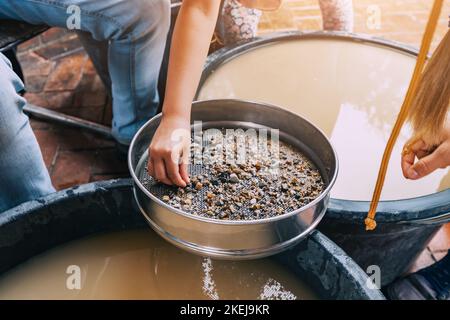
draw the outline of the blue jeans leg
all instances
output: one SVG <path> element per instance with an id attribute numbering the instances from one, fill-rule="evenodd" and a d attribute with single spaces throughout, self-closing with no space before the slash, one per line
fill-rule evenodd
<path id="1" fill-rule="evenodd" d="M 23 107 L 26 102 L 17 92 L 23 89 L 23 85 L 20 79 L 12 70 L 9 62 L 4 55 L 0 54 L 0 213 L 23 202 L 41 197 L 50 193 L 54 192 L 48 172 L 45 166 L 39 146 L 30 126 L 28 118 L 23 112 Z"/>
<path id="2" fill-rule="evenodd" d="M 93 40 L 92 45 L 97 41 L 101 50 L 97 50 L 106 57 L 109 76 L 111 80 L 111 89 L 113 101 L 113 135 L 120 143 L 128 144 L 141 125 L 156 113 L 159 102 L 157 87 L 157 82 L 170 22 L 170 0 L 9 0 L 0 2 L 0 18 L 6 18 L 25 21 L 34 24 L 45 24 L 57 27 L 67 27 L 67 22 L 74 12 L 66 9 L 74 5 L 79 8 L 80 18 L 80 27 L 79 31 L 88 33 Z M 94 52 L 93 48 L 88 52 Z"/>

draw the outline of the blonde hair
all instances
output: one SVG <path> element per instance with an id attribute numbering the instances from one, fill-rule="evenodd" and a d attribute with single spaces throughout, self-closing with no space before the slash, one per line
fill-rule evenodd
<path id="1" fill-rule="evenodd" d="M 414 131 L 414 135 L 411 141 L 416 141 L 422 139 L 431 146 L 439 145 L 442 141 L 442 134 L 444 126 L 446 122 L 450 99 L 450 32 L 447 32 L 431 58 L 428 62 L 419 82 L 416 93 L 411 104 L 408 115 L 408 119 L 411 123 Z"/>

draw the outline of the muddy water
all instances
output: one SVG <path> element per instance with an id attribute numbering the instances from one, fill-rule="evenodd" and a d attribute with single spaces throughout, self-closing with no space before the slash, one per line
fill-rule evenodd
<path id="1" fill-rule="evenodd" d="M 351 200 L 370 200 L 371 198 L 384 148 L 395 120 L 411 77 L 415 62 L 414 58 L 401 52 L 373 45 L 337 40 L 303 40 L 299 41 L 280 42 L 256 49 L 241 55 L 229 61 L 213 73 L 205 83 L 200 92 L 199 99 L 228 98 L 239 98 L 275 104 L 288 109 L 305 117 L 317 125 L 328 135 L 338 152 L 340 168 L 338 179 L 332 191 L 332 197 Z M 400 158 L 402 146 L 410 135 L 410 129 L 405 127 L 402 132 L 393 152 L 382 196 L 383 200 L 405 199 L 429 194 L 450 188 L 450 170 L 442 169 L 427 177 L 418 181 L 410 181 L 403 178 L 400 167 Z"/>
<path id="2" fill-rule="evenodd" d="M 174 247 L 149 230 L 136 230 L 93 236 L 64 245 L 36 257 L 4 275 L 0 279 L 0 299 L 221 299 L 317 299 L 316 295 L 292 273 L 271 260 L 266 259 L 240 262 L 217 261 L 192 255 Z"/>

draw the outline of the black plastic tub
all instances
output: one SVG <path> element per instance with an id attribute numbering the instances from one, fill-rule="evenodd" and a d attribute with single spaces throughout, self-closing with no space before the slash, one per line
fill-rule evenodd
<path id="1" fill-rule="evenodd" d="M 56 193 L 36 201 L 31 201 L 0 214 L 0 274 L 5 272 L 34 256 L 63 243 L 97 233 L 140 228 L 147 228 L 147 224 L 135 207 L 132 192 L 131 180 L 125 179 L 119 179 L 88 184 Z M 308 284 L 322 299 L 385 299 L 380 291 L 368 288 L 366 282 L 368 278 L 361 268 L 338 247 L 320 232 L 315 231 L 311 236 L 292 249 L 273 258 L 286 265 Z"/>
<path id="2" fill-rule="evenodd" d="M 327 212 L 318 228 L 333 240 L 346 252 L 365 270 L 372 265 L 380 266 L 382 285 L 385 285 L 407 272 L 411 265 L 424 249 L 443 224 L 450 221 L 450 189 L 427 196 L 407 200 L 387 201 L 380 202 L 376 218 L 378 227 L 373 231 L 365 231 L 364 222 L 371 202 L 331 199 Z"/>
<path id="3" fill-rule="evenodd" d="M 317 228 L 337 244 L 365 270 L 373 264 L 381 268 L 381 284 L 385 285 L 407 272 L 413 263 L 442 225 L 450 221 L 450 189 L 441 192 L 411 199 L 392 201 L 381 201 L 378 208 L 377 221 L 378 227 L 373 231 L 369 232 L 365 231 L 364 222 L 370 203 L 366 201 L 340 200 L 332 198 L 326 215 Z M 198 98 L 205 83 L 220 67 L 238 56 L 267 45 L 281 41 L 318 39 L 346 41 L 385 49 L 389 52 L 397 52 L 413 58 L 417 56 L 418 52 L 415 48 L 393 41 L 366 35 L 341 32 L 280 32 L 266 35 L 255 39 L 220 49 L 209 56 L 204 69 L 197 94 Z M 222 98 L 218 96 L 212 98 Z"/>

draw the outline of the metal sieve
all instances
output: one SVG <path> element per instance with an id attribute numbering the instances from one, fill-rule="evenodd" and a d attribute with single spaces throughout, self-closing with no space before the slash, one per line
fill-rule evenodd
<path id="1" fill-rule="evenodd" d="M 144 165 L 138 166 L 137 173 L 137 177 L 144 187 L 153 195 L 162 201 L 165 196 L 176 197 L 178 188 L 159 183 L 155 179 L 149 175 L 147 169 L 148 157 L 148 153 L 145 153 L 141 161 Z M 182 209 L 182 210 L 192 214 L 213 218 L 211 215 L 204 214 L 208 206 L 205 200 L 208 192 L 214 192 L 212 185 L 207 185 L 198 190 L 188 192 L 192 197 L 192 203 L 196 205 L 188 210 Z M 204 179 L 218 183 L 223 182 L 229 179 L 229 172 L 220 173 L 222 177 L 216 177 L 207 165 L 199 164 L 193 164 L 192 157 L 189 165 L 188 163 L 188 170 L 192 178 L 200 174 Z M 298 205 L 293 208 L 291 203 L 284 201 L 278 201 L 271 204 L 269 213 L 264 212 L 264 217 L 269 216 L 275 216 L 280 214 L 279 212 L 287 213 L 307 204 L 302 202 L 314 200 L 309 197 L 303 195 L 300 202 L 297 198 Z M 212 148 L 213 144 L 211 142 L 215 135 L 210 133 L 208 129 L 212 126 L 208 123 L 204 123 L 202 129 L 201 144 L 203 148 Z M 254 210 L 248 205 L 242 205 L 238 207 L 236 216 L 240 219 L 256 219 Z M 249 179 L 243 179 L 239 181 L 239 190 L 234 191 L 239 193 L 245 190 L 251 190 L 254 183 L 259 184 L 261 180 L 256 176 Z M 242 124 L 237 128 L 234 123 L 221 123 L 215 122 L 215 125 L 221 125 L 220 131 L 222 135 L 226 129 L 243 129 L 242 132 L 247 129 L 255 129 Z M 271 191 L 276 190 L 281 194 L 282 184 L 277 175 L 270 180 Z M 268 203 L 274 197 L 266 192 L 264 195 L 258 194 L 259 198 L 258 202 Z M 304 159 L 305 155 L 296 147 L 291 150 L 300 157 Z M 216 207 L 214 216 L 217 218 L 224 211 Z M 282 136 L 281 141 L 285 150 L 287 144 Z M 240 136 L 236 134 L 233 136 L 233 142 L 237 141 L 234 138 Z M 279 174 L 286 174 L 286 170 L 281 170 Z M 296 146 L 301 145 L 299 141 L 296 141 Z M 245 140 L 245 134 L 239 135 Z M 190 140 L 195 140 L 192 135 Z M 194 209 L 200 209 L 198 213 Z M 169 207 L 173 204 L 168 203 Z M 259 128 L 263 130 L 268 128 Z"/>
<path id="2" fill-rule="evenodd" d="M 154 183 L 153 178 L 148 176 L 145 168 L 148 157 L 148 147 L 160 120 L 160 115 L 153 118 L 142 127 L 131 143 L 128 159 L 129 168 L 134 182 L 134 192 L 137 203 L 142 213 L 153 229 L 171 243 L 194 253 L 228 259 L 244 259 L 262 257 L 277 253 L 290 247 L 308 235 L 319 222 L 325 213 L 329 198 L 329 192 L 336 178 L 338 166 L 336 153 L 325 135 L 311 123 L 297 115 L 276 106 L 238 100 L 212 100 L 208 101 L 195 102 L 192 107 L 191 123 L 201 120 L 203 128 L 240 128 L 247 129 L 272 128 L 279 129 L 280 140 L 295 147 L 310 159 L 321 174 L 326 186 L 325 190 L 314 200 L 302 207 L 284 214 L 257 220 L 222 220 L 200 216 L 185 212 L 162 201 L 162 197 L 170 191 L 170 187 Z M 210 174 L 200 165 L 189 165 L 190 174 L 202 173 L 204 176 Z M 206 189 L 198 192 L 197 196 L 201 198 Z"/>

